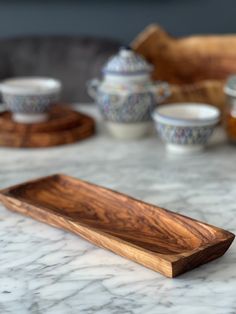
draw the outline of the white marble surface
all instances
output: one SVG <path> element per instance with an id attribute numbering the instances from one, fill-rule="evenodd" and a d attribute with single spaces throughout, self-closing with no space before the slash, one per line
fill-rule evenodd
<path id="1" fill-rule="evenodd" d="M 0 314 L 76 314 L 81 313 L 94 314 L 145 314 L 183 313 L 236 314 L 236 246 L 234 243 L 224 257 L 198 268 L 175 279 L 168 279 L 157 273 L 105 250 L 98 248 L 74 235 L 51 227 L 8 211 L 1 205 L 0 210 Z M 156 136 L 136 141 L 123 142 L 112 139 L 100 128 L 97 136 L 79 144 L 40 150 L 12 149 L 0 148 L 0 189 L 36 177 L 61 172 L 124 192 L 143 200 L 153 203 L 227 229 L 236 233 L 236 147 L 229 146 L 216 134 L 215 140 L 208 150 L 201 154 L 188 157 L 166 155 L 161 144 Z M 95 114 L 94 108 L 88 110 Z"/>

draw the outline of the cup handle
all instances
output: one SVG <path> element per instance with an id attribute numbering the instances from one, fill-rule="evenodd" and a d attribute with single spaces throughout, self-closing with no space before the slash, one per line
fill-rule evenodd
<path id="1" fill-rule="evenodd" d="M 94 99 L 95 101 L 97 97 L 97 91 L 100 84 L 100 81 L 97 79 L 93 79 L 87 82 L 87 91 L 90 97 Z"/>
<path id="2" fill-rule="evenodd" d="M 161 103 L 171 95 L 170 85 L 166 82 L 160 81 L 158 81 L 154 83 L 150 86 L 150 91 L 154 94 L 156 101 L 158 104 Z"/>

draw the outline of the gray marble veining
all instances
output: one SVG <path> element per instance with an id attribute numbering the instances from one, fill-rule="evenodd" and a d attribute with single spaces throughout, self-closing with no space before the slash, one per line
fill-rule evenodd
<path id="1" fill-rule="evenodd" d="M 179 313 L 236 314 L 236 247 L 234 243 L 224 257 L 198 268 L 175 279 L 167 279 L 161 275 L 103 249 L 98 248 L 76 236 L 8 211 L 1 205 L 0 210 L 0 314 L 76 314 L 80 313 L 93 314 L 137 314 L 146 313 L 150 314 Z M 153 203 L 227 229 L 236 233 L 236 147 L 227 145 L 220 132 L 216 134 L 208 150 L 201 154 L 187 157 L 166 154 L 159 139 L 155 136 L 137 141 L 124 142 L 112 139 L 105 132 L 100 123 L 97 136 L 77 144 L 40 150 L 14 149 L 0 148 L 0 189 L 36 177 L 59 172 L 66 173 L 131 195 L 145 201 Z M 95 108 L 84 106 L 80 108 L 97 116 Z"/>

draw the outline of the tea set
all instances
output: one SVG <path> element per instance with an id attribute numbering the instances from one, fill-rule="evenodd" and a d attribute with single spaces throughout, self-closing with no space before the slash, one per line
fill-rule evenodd
<path id="1" fill-rule="evenodd" d="M 164 82 L 153 82 L 151 79 L 152 66 L 143 58 L 128 48 L 121 48 L 118 54 L 110 58 L 102 70 L 103 80 L 93 79 L 88 84 L 88 93 L 96 102 L 100 110 L 109 131 L 114 137 L 122 139 L 136 139 L 148 134 L 153 122 L 161 138 L 166 144 L 167 149 L 174 152 L 189 153 L 201 150 L 207 142 L 220 118 L 220 111 L 215 107 L 205 104 L 184 103 L 158 106 L 160 103 L 167 99 L 170 94 L 170 89 L 168 83 Z"/>
<path id="2" fill-rule="evenodd" d="M 89 95 L 95 100 L 102 115 L 107 128 L 113 137 L 121 139 L 137 139 L 147 135 L 154 125 L 162 140 L 166 144 L 166 148 L 171 151 L 177 153 L 192 153 L 200 150 L 205 146 L 215 127 L 220 119 L 220 111 L 213 106 L 207 104 L 187 103 L 168 104 L 160 105 L 170 94 L 170 90 L 168 82 L 152 81 L 151 76 L 153 67 L 144 58 L 133 51 L 128 47 L 123 47 L 116 55 L 111 57 L 102 69 L 102 79 L 95 78 L 88 82 L 87 86 Z M 0 85 L 0 90 L 4 104 L 8 110 L 12 112 L 12 118 L 15 122 L 25 124 L 40 123 L 46 121 L 49 117 L 49 110 L 52 104 L 58 100 L 62 87 L 61 82 L 53 78 L 31 77 L 21 77 L 4 80 Z"/>

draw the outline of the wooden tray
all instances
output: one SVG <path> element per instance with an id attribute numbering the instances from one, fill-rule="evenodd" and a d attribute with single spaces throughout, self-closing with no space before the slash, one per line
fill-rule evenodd
<path id="1" fill-rule="evenodd" d="M 147 27 L 135 39 L 132 43 L 133 49 L 142 55 L 154 65 L 153 79 L 158 80 L 163 80 L 171 83 L 172 95 L 166 102 L 203 102 L 212 104 L 217 106 L 223 111 L 226 101 L 223 90 L 224 83 L 229 75 L 236 73 L 236 35 L 196 35 L 176 38 L 167 33 L 161 26 L 153 24 Z"/>
<path id="2" fill-rule="evenodd" d="M 73 109 L 68 105 L 56 105 L 52 107 L 50 112 L 50 116 L 49 120 L 45 122 L 32 124 L 28 124 L 28 125 L 15 122 L 12 120 L 12 116 L 9 111 L 5 111 L 0 113 L 0 122 L 1 128 L 6 131 L 15 132 L 20 132 L 24 133 L 26 129 L 31 132 L 44 132 L 59 131 L 78 126 L 81 122 L 81 114 Z"/>
<path id="3" fill-rule="evenodd" d="M 130 197 L 68 176 L 58 174 L 42 178 L 5 189 L 0 192 L 0 200 L 11 210 L 19 212 L 56 227 L 71 231 L 99 246 L 103 247 L 161 273 L 169 277 L 174 277 L 195 267 L 210 261 L 224 254 L 234 239 L 234 235 L 227 231 L 143 202 Z"/>
<path id="4" fill-rule="evenodd" d="M 57 105 L 52 108 L 49 121 L 36 124 L 23 124 L 17 123 L 12 120 L 10 112 L 4 112 L 0 113 L 0 146 L 17 147 L 29 147 L 33 148 L 42 147 L 46 147 L 72 143 L 86 138 L 94 134 L 95 130 L 95 122 L 91 117 L 73 110 L 73 109 L 68 106 L 63 106 Z"/>

